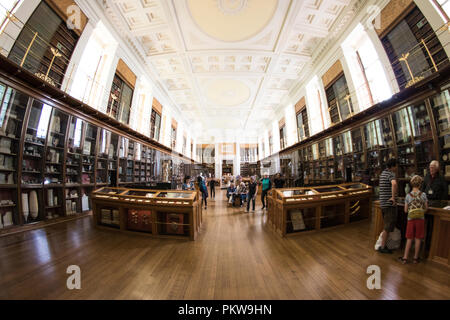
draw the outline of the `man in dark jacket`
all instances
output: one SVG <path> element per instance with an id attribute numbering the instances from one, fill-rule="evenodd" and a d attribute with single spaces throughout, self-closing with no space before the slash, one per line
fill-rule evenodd
<path id="1" fill-rule="evenodd" d="M 426 176 L 423 183 L 422 188 L 422 192 L 426 193 L 428 200 L 448 200 L 448 188 L 447 183 L 444 176 L 439 173 L 439 161 L 431 161 L 429 168 L 429 172 Z"/>

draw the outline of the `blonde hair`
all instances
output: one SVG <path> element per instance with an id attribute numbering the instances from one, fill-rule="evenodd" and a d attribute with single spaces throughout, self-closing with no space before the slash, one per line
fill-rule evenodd
<path id="1" fill-rule="evenodd" d="M 411 178 L 410 182 L 411 186 L 416 188 L 420 188 L 423 182 L 423 178 L 422 177 L 418 175 L 415 175 Z"/>

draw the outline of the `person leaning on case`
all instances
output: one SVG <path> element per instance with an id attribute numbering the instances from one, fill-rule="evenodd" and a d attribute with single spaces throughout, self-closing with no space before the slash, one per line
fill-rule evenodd
<path id="1" fill-rule="evenodd" d="M 439 162 L 435 160 L 430 163 L 429 168 L 429 173 L 425 177 L 422 187 L 421 191 L 427 195 L 428 200 L 448 200 L 448 188 L 447 183 L 444 177 L 440 174 L 439 169 Z"/>
<path id="2" fill-rule="evenodd" d="M 387 167 L 381 174 L 379 179 L 379 183 L 380 195 L 379 194 L 380 206 L 382 211 L 384 223 L 384 229 L 382 233 L 382 242 L 380 248 L 377 250 L 381 253 L 392 253 L 392 251 L 386 248 L 386 242 L 388 238 L 389 233 L 393 232 L 395 228 L 397 220 L 397 207 L 396 198 L 398 187 L 396 179 L 395 174 L 397 163 L 396 159 L 390 159 L 387 163 Z"/>

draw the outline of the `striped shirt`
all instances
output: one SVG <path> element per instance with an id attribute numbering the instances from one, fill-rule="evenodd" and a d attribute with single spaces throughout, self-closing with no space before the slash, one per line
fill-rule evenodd
<path id="1" fill-rule="evenodd" d="M 392 207 L 392 202 L 388 200 L 392 197 L 392 186 L 391 181 L 396 179 L 395 178 L 395 174 L 391 171 L 387 169 L 385 169 L 381 174 L 379 180 L 379 193 L 380 207 L 383 208 L 387 208 Z"/>

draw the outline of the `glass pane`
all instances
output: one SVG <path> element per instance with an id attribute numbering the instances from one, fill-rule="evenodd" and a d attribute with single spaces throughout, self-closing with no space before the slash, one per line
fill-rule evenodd
<path id="1" fill-rule="evenodd" d="M 159 197 L 170 198 L 190 198 L 192 195 L 192 193 L 186 193 L 168 192 L 162 192 L 158 195 L 158 199 Z"/>
<path id="2" fill-rule="evenodd" d="M 17 184 L 17 175 L 19 146 L 19 138 L 21 134 L 25 112 L 29 97 L 10 88 L 6 90 L 6 86 L 0 85 L 0 101 L 4 100 L 0 111 L 0 185 L 7 184 L 12 185 Z"/>
<path id="3" fill-rule="evenodd" d="M 381 132 L 381 135 L 379 135 L 379 142 L 382 146 L 386 148 L 390 148 L 394 147 L 393 136 L 391 128 L 388 117 L 376 121 L 377 130 L 380 130 L 377 132 Z M 380 124 L 380 128 L 378 128 L 379 123 Z"/>
<path id="4" fill-rule="evenodd" d="M 129 119 L 132 100 L 133 95 L 133 91 L 129 86 L 124 83 L 123 85 L 123 89 L 120 104 L 120 115 L 118 119 L 121 123 L 127 124 L 129 123 Z"/>
<path id="5" fill-rule="evenodd" d="M 445 90 L 430 99 L 436 125 L 438 131 L 439 143 L 439 153 L 442 159 L 439 159 L 443 165 L 441 166 L 446 176 L 450 176 L 450 90 Z"/>
<path id="6" fill-rule="evenodd" d="M 411 142 L 412 134 L 410 124 L 410 113 L 408 112 L 408 108 L 405 108 L 398 111 L 393 114 L 393 125 L 394 125 L 397 142 L 397 145 L 400 145 L 405 144 Z"/>
<path id="7" fill-rule="evenodd" d="M 367 149 L 369 150 L 374 149 L 378 147 L 378 143 L 377 136 L 375 120 L 365 125 L 364 128 L 365 141 Z"/>
<path id="8" fill-rule="evenodd" d="M 417 139 L 421 139 L 423 140 L 428 139 L 432 139 L 431 122 L 426 107 L 425 102 L 421 102 L 423 103 L 409 107 L 408 108 L 408 112 L 410 113 L 411 123 L 412 124 L 413 136 Z"/>
<path id="9" fill-rule="evenodd" d="M 54 160 L 55 163 L 59 163 L 61 159 L 59 159 L 60 153 L 55 152 L 47 154 L 47 158 L 44 152 L 44 148 L 49 124 L 52 111 L 52 107 L 35 100 L 33 103 L 30 114 L 25 139 L 25 145 L 22 175 L 23 184 L 31 184 L 35 185 L 42 184 L 42 175 L 43 159 Z M 53 159 L 48 159 L 49 155 L 53 157 Z"/>
<path id="10" fill-rule="evenodd" d="M 353 152 L 353 148 L 352 139 L 350 131 L 349 131 L 342 134 L 342 139 L 344 147 L 344 153 L 347 154 L 351 153 Z"/>
<path id="11" fill-rule="evenodd" d="M 63 183 L 63 161 L 65 146 L 65 139 L 67 127 L 69 119 L 68 115 L 54 108 L 51 118 L 47 143 L 46 162 L 44 184 L 59 184 Z"/>

